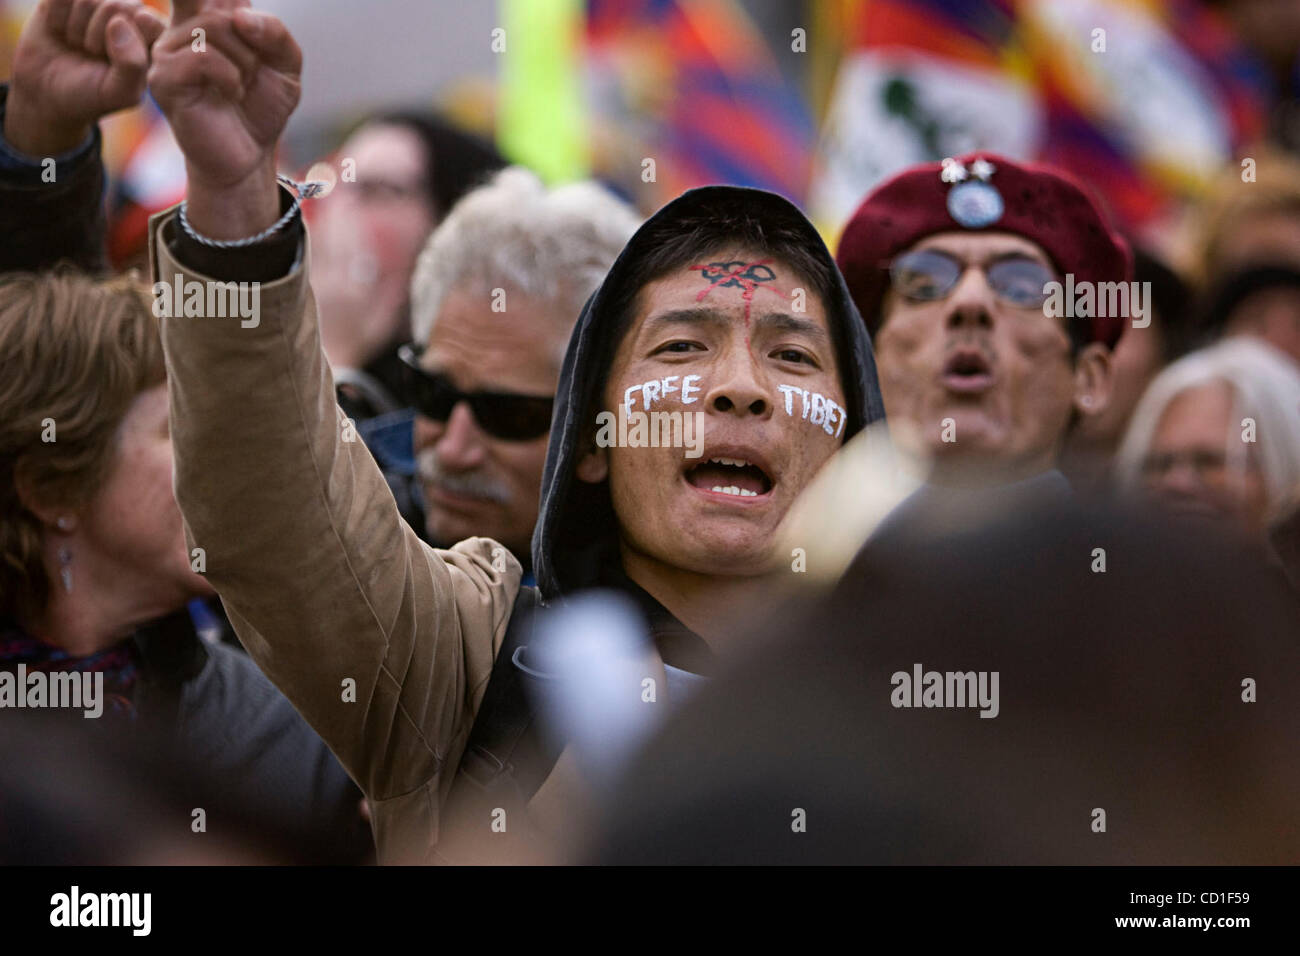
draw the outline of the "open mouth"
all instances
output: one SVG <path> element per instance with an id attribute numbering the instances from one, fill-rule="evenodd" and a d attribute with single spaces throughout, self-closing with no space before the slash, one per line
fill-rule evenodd
<path id="1" fill-rule="evenodd" d="M 686 470 L 686 480 L 694 487 L 704 491 L 742 498 L 756 498 L 768 494 L 775 484 L 765 469 L 747 458 L 718 457 L 705 459 Z"/>
<path id="2" fill-rule="evenodd" d="M 958 392 L 979 392 L 991 387 L 994 382 L 991 363 L 981 350 L 964 348 L 956 351 L 945 362 L 941 377 L 943 384 L 950 390 Z"/>

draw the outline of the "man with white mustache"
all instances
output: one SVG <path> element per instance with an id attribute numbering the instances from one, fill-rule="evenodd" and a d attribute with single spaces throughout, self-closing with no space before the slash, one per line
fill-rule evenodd
<path id="1" fill-rule="evenodd" d="M 413 447 L 424 512 L 424 537 L 439 547 L 473 536 L 490 537 L 504 545 L 528 570 L 551 419 L 551 403 L 570 332 L 583 306 L 639 223 L 633 210 L 593 183 L 576 183 L 548 191 L 534 175 L 518 167 L 505 170 L 461 200 L 430 238 L 419 259 L 412 284 L 413 345 L 402 350 L 402 403 L 414 410 Z"/>
<path id="2" fill-rule="evenodd" d="M 416 459 L 417 476 L 422 484 L 434 487 L 448 494 L 463 496 L 501 505 L 510 505 L 514 500 L 509 488 L 486 472 L 479 470 L 461 473 L 448 468 L 439 458 L 436 444 L 423 448 Z"/>

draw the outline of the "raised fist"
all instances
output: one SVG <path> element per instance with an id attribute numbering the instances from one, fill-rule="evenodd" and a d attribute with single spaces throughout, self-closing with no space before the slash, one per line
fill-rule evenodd
<path id="1" fill-rule="evenodd" d="M 75 148 L 88 135 L 90 125 L 103 116 L 138 103 L 144 91 L 149 47 L 165 27 L 158 15 L 135 0 L 42 0 L 26 23 L 17 46 L 4 126 L 5 140 L 18 151 L 33 156 L 49 156 Z"/>
<path id="2" fill-rule="evenodd" d="M 228 221 L 209 224 L 216 239 L 218 232 L 232 233 L 274 220 L 276 204 L 274 169 L 276 143 L 300 97 L 301 50 L 278 18 L 249 9 L 247 0 L 174 0 L 172 22 L 154 45 L 148 80 L 150 89 L 166 117 L 186 159 L 192 224 L 201 229 L 201 220 L 217 217 Z"/>

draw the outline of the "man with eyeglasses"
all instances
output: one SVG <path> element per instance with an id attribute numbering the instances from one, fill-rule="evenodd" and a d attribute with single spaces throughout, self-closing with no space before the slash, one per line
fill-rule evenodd
<path id="1" fill-rule="evenodd" d="M 836 259 L 873 340 L 889 423 L 850 442 L 801 499 L 782 532 L 790 545 L 813 539 L 822 542 L 822 558 L 809 582 L 834 583 L 866 543 L 887 555 L 902 537 L 943 536 L 956 527 L 984 522 L 1037 501 L 1058 502 L 1074 492 L 1056 463 L 1072 425 L 1105 410 L 1112 376 L 1112 351 L 1127 320 L 1114 314 L 1058 316 L 1052 291 L 1092 288 L 1094 304 L 1101 285 L 1131 279 L 1130 250 L 1082 187 L 1052 167 L 1023 165 L 995 155 L 980 153 L 907 168 L 868 194 L 843 231 Z"/>
<path id="2" fill-rule="evenodd" d="M 1064 486 L 1055 463 L 1067 433 L 1077 419 L 1100 413 L 1108 397 L 1112 350 L 1126 322 L 1122 315 L 1059 317 L 1047 305 L 1051 284 L 1073 277 L 1074 286 L 1128 281 L 1132 275 L 1129 249 L 1085 190 L 1062 172 L 983 153 L 910 167 L 869 194 L 843 232 L 837 260 L 873 337 L 892 437 L 899 446 L 930 464 L 929 481 L 940 485 L 985 487 L 1034 480 Z"/>

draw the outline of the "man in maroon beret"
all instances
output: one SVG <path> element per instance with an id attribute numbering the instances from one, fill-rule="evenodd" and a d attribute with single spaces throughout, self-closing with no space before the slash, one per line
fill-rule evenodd
<path id="1" fill-rule="evenodd" d="M 1144 326 L 1149 305 L 1131 280 L 1131 257 L 1127 246 L 1082 187 L 1053 167 L 1022 165 L 995 155 L 980 153 L 909 168 L 875 189 L 854 214 L 843 233 L 837 259 L 873 339 L 890 429 L 897 446 L 930 462 L 932 483 L 972 486 L 1003 485 L 1043 476 L 1064 486 L 1054 462 L 1075 417 L 1099 413 L 1108 398 L 1112 349 L 1127 321 Z"/>

